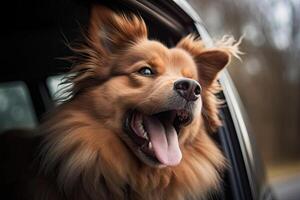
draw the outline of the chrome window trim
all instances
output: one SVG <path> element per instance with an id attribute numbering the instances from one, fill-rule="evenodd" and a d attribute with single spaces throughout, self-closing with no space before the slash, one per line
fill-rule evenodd
<path id="1" fill-rule="evenodd" d="M 201 35 L 201 39 L 205 42 L 206 46 L 211 47 L 213 46 L 213 42 L 211 38 L 208 33 L 204 27 L 204 26 L 203 22 L 197 13 L 186 0 L 173 0 L 181 9 L 189 15 L 194 22 L 194 24 L 197 30 L 200 34 Z"/>
<path id="2" fill-rule="evenodd" d="M 236 89 L 229 74 L 227 70 L 225 68 L 221 74 L 220 79 L 219 79 L 222 86 L 224 95 L 234 124 L 238 139 L 240 143 L 241 149 L 243 156 L 248 177 L 249 183 L 253 197 L 256 197 L 257 192 L 256 192 L 254 187 L 255 181 L 255 177 L 252 170 L 254 169 L 254 161 L 252 147 L 251 142 L 243 116 L 241 100 L 240 99 Z"/>
<path id="3" fill-rule="evenodd" d="M 229 74 L 225 68 L 221 74 L 220 78 L 220 82 L 222 86 L 224 95 L 234 124 L 237 135 L 241 148 L 242 154 L 245 164 L 246 170 L 248 177 L 250 187 L 253 198 L 257 198 L 257 193 L 255 190 L 254 185 L 255 181 L 255 177 L 252 170 L 254 169 L 254 161 L 252 147 L 248 131 L 247 130 L 246 124 L 243 117 L 243 111 L 242 113 L 243 108 L 242 104 L 236 89 Z M 197 30 L 201 36 L 201 39 L 205 42 L 206 46 L 211 47 L 213 46 L 213 41 L 204 27 L 204 25 L 201 19 L 197 13 L 186 0 L 172 0 L 194 20 L 194 25 L 196 26 Z"/>

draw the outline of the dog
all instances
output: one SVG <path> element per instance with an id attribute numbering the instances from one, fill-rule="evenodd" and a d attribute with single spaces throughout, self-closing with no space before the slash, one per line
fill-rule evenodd
<path id="1" fill-rule="evenodd" d="M 141 17 L 131 14 L 117 14 L 106 8 L 97 5 L 92 8 L 90 24 L 84 42 L 73 48 L 76 55 L 73 59 L 74 65 L 66 82 L 71 83 L 70 98 L 53 110 L 42 124 L 34 131 L 21 134 L 9 133 L 2 135 L 1 146 L 2 155 L 11 158 L 23 158 L 14 162 L 3 161 L 1 177 L 14 176 L 13 180 L 1 185 L 2 194 L 9 194 L 11 199 L 97 200 L 101 199 L 136 200 L 140 199 L 151 200 L 174 200 L 204 198 L 210 193 L 218 190 L 221 180 L 220 176 L 226 165 L 225 159 L 218 147 L 210 137 L 222 124 L 218 114 L 218 107 L 220 103 L 215 94 L 221 90 L 217 80 L 219 72 L 230 63 L 231 58 L 239 53 L 237 42 L 227 37 L 212 48 L 207 48 L 202 41 L 193 35 L 189 35 L 180 40 L 174 48 L 168 48 L 160 42 L 148 39 L 146 25 Z M 11 137 L 19 139 L 18 148 L 5 153 L 7 144 L 12 144 Z M 19 168 L 8 166 L 17 163 Z M 19 156 L 24 153 L 27 148 L 26 156 Z"/>

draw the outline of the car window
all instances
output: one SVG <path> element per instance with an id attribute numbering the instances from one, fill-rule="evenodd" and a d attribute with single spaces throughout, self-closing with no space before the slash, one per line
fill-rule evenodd
<path id="1" fill-rule="evenodd" d="M 24 82 L 19 81 L 17 82 L 0 83 L 0 132 L 10 129 L 17 128 L 31 128 L 35 127 L 37 123 L 37 119 L 35 115 L 35 111 L 34 111 L 29 93 L 27 88 Z"/>
<path id="2" fill-rule="evenodd" d="M 47 80 L 47 86 L 49 90 L 51 98 L 58 104 L 62 101 L 60 100 L 65 100 L 69 98 L 70 98 L 69 94 L 67 91 L 68 89 L 72 87 L 72 85 L 71 84 L 67 85 L 61 83 L 63 82 L 66 75 L 64 74 L 65 75 L 60 75 L 48 77 Z"/>

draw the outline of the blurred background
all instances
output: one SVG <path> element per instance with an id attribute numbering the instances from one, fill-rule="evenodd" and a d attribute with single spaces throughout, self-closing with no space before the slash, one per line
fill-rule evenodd
<path id="1" fill-rule="evenodd" d="M 220 38 L 225 34 L 233 35 L 237 39 L 243 35 L 245 35 L 240 49 L 245 53 L 242 57 L 242 62 L 236 61 L 229 67 L 229 71 L 237 88 L 248 115 L 250 128 L 252 133 L 255 137 L 264 162 L 267 168 L 268 177 L 274 185 L 288 178 L 300 175 L 300 57 L 300 0 L 187 0 L 198 13 L 204 22 L 210 34 L 216 39 Z"/>

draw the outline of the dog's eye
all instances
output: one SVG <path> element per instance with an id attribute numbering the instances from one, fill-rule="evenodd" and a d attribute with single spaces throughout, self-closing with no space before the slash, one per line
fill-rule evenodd
<path id="1" fill-rule="evenodd" d="M 138 71 L 141 75 L 148 76 L 154 75 L 154 73 L 150 67 L 144 67 L 142 68 Z"/>

